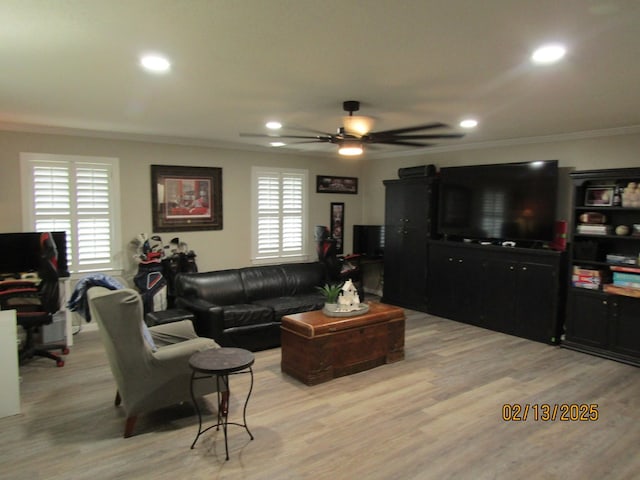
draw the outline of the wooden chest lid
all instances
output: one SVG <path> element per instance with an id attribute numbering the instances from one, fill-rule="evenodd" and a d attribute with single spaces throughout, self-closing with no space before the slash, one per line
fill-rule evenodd
<path id="1" fill-rule="evenodd" d="M 370 303 L 369 311 L 365 314 L 352 317 L 330 317 L 323 314 L 321 310 L 288 315 L 282 318 L 282 327 L 305 337 L 311 338 L 320 335 L 362 327 L 394 320 L 405 319 L 403 308 L 380 303 Z"/>

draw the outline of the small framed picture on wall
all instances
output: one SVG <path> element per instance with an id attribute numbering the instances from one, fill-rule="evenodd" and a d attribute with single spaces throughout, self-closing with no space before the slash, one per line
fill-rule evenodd
<path id="1" fill-rule="evenodd" d="M 336 241 L 336 253 L 342 254 L 344 249 L 343 243 L 344 217 L 344 213 L 345 207 L 343 202 L 332 202 L 330 210 L 330 229 L 331 235 Z"/>

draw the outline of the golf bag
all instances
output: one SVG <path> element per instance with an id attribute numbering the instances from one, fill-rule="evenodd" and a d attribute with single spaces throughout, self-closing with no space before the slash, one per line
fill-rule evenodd
<path id="1" fill-rule="evenodd" d="M 163 274 L 163 265 L 159 258 L 139 262 L 138 271 L 134 278 L 134 283 L 140 292 L 143 302 L 144 313 L 155 312 L 167 309 L 167 281 Z"/>

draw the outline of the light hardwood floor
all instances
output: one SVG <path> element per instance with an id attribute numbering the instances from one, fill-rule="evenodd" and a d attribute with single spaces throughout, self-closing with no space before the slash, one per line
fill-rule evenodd
<path id="1" fill-rule="evenodd" d="M 280 373 L 280 349 L 256 353 L 254 393 L 248 406 L 248 423 L 256 439 L 252 442 L 240 427 L 229 427 L 230 460 L 225 462 L 222 432 L 211 431 L 202 437 L 194 450 L 189 449 L 198 426 L 191 406 L 181 405 L 139 418 L 135 437 L 123 439 L 123 413 L 113 405 L 115 388 L 97 332 L 79 332 L 65 368 L 56 368 L 53 363 L 42 358 L 22 367 L 22 414 L 0 420 L 0 478 L 7 479 L 250 479 L 631 479 L 640 476 L 640 369 L 615 362 L 490 331 L 407 310 L 406 360 L 312 387 L 308 387 Z M 598 421 L 535 421 L 530 410 L 527 422 L 509 422 L 501 419 L 503 404 L 598 404 Z M 234 376 L 232 381 L 231 416 L 239 414 L 249 376 Z"/>

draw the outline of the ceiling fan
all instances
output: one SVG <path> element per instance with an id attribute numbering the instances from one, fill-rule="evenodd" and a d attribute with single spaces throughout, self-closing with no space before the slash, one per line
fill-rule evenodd
<path id="1" fill-rule="evenodd" d="M 457 133 L 435 133 L 411 134 L 414 132 L 444 128 L 449 128 L 448 125 L 438 122 L 408 127 L 375 132 L 371 131 L 373 124 L 373 118 L 362 116 L 354 116 L 353 112 L 360 111 L 360 101 L 350 100 L 343 102 L 343 109 L 350 115 L 343 117 L 343 126 L 337 129 L 337 133 L 332 134 L 311 129 L 298 127 L 284 127 L 284 128 L 312 133 L 316 135 L 289 135 L 240 133 L 240 137 L 252 137 L 278 139 L 292 139 L 299 140 L 288 144 L 317 143 L 328 143 L 338 145 L 340 155 L 362 155 L 365 145 L 377 144 L 400 145 L 415 147 L 426 147 L 434 145 L 423 141 L 428 140 L 452 138 L 461 138 L 465 134 Z"/>

